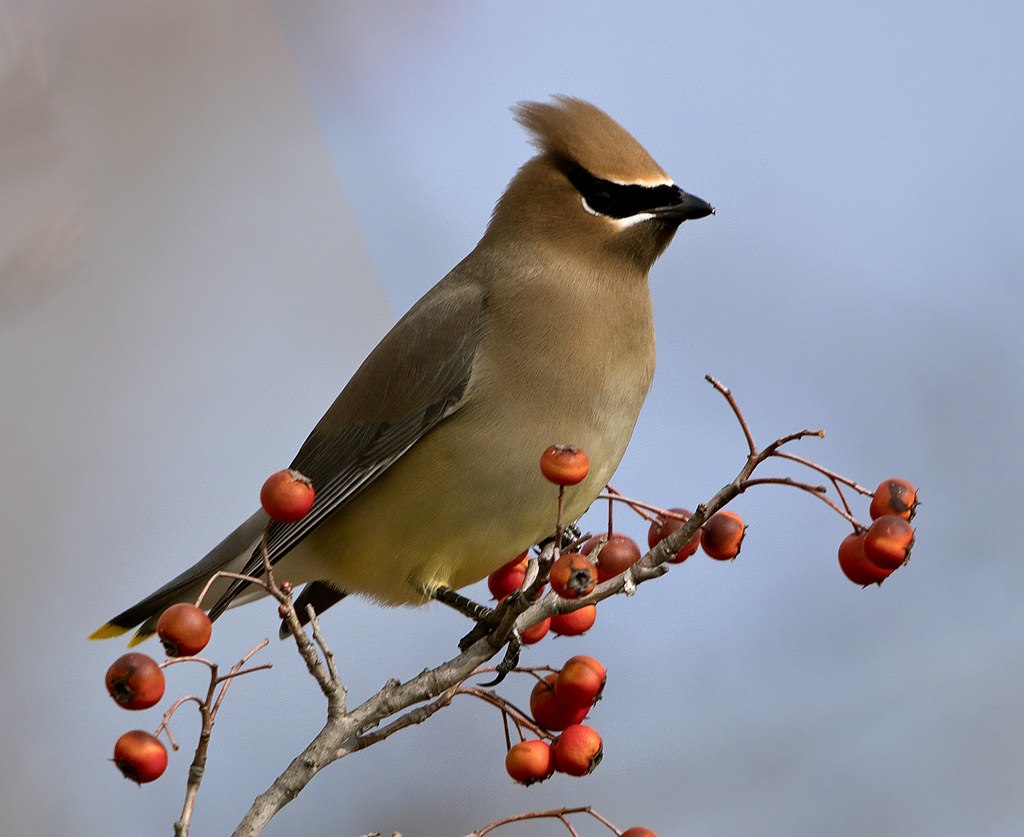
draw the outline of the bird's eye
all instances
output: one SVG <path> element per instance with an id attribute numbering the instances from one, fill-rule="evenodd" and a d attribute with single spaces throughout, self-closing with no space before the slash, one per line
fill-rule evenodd
<path id="1" fill-rule="evenodd" d="M 589 207 L 595 212 L 603 214 L 608 214 L 614 202 L 612 195 L 605 190 L 599 188 L 592 190 L 587 190 L 583 195 Z"/>

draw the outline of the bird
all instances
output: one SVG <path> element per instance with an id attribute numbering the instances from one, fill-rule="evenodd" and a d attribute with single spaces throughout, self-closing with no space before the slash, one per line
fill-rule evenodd
<path id="1" fill-rule="evenodd" d="M 309 515 L 296 523 L 272 523 L 261 508 L 194 565 L 93 632 L 91 639 L 115 637 L 135 629 L 132 646 L 153 635 L 159 614 L 174 602 L 193 601 L 217 570 L 262 576 L 261 535 L 277 578 L 304 585 L 295 605 L 301 615 L 310 603 L 318 613 L 354 593 L 387 605 L 422 605 L 477 582 L 554 531 L 555 496 L 539 470 L 540 455 L 551 443 L 570 444 L 586 450 L 592 466 L 585 480 L 565 490 L 564 519 L 578 520 L 603 489 L 622 459 L 651 384 L 655 365 L 655 342 L 648 272 L 683 222 L 714 214 L 711 204 L 682 190 L 630 133 L 598 107 L 579 98 L 557 94 L 548 101 L 522 102 L 511 109 L 538 152 L 520 167 L 497 202 L 478 245 L 406 313 L 369 354 L 302 445 L 290 466 L 310 479 L 316 492 Z M 265 593 L 258 585 L 221 578 L 211 588 L 210 618 Z"/>

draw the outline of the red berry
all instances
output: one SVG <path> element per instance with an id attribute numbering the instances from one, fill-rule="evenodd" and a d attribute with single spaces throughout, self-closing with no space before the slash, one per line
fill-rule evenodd
<path id="1" fill-rule="evenodd" d="M 298 521 L 307 515 L 313 506 L 315 494 L 311 481 L 296 470 L 282 470 L 271 475 L 264 484 L 260 493 L 261 504 L 268 515 L 274 520 L 280 523 L 290 523 Z"/>
<path id="2" fill-rule="evenodd" d="M 552 445 L 545 450 L 540 459 L 540 468 L 544 477 L 554 484 L 562 486 L 569 486 L 577 484 L 585 478 L 589 471 L 589 458 L 583 450 L 572 445 Z"/>
<path id="3" fill-rule="evenodd" d="M 582 776 L 591 772 L 601 761 L 603 754 L 603 747 L 600 735 L 594 728 L 580 724 L 576 724 L 565 729 L 552 746 L 556 770 L 575 776 Z"/>
<path id="4" fill-rule="evenodd" d="M 840 567 L 849 580 L 860 585 L 879 584 L 891 574 L 892 570 L 880 568 L 868 560 L 864 550 L 865 533 L 852 533 L 843 540 L 838 551 L 838 558 Z"/>
<path id="5" fill-rule="evenodd" d="M 567 727 L 581 722 L 586 716 L 590 707 L 570 706 L 559 700 L 555 692 L 555 685 L 558 674 L 549 674 L 535 685 L 530 695 L 530 712 L 537 724 L 545 729 L 556 731 L 563 730 Z"/>
<path id="6" fill-rule="evenodd" d="M 141 730 L 133 730 L 120 736 L 115 745 L 113 757 L 116 766 L 126 778 L 139 784 L 148 783 L 160 777 L 166 769 L 168 762 L 168 755 L 165 747 L 154 735 Z"/>
<path id="7" fill-rule="evenodd" d="M 746 529 L 745 525 L 741 517 L 734 512 L 727 510 L 716 512 L 704 525 L 701 534 L 701 546 L 709 556 L 718 560 L 727 560 L 734 559 L 739 554 Z"/>
<path id="8" fill-rule="evenodd" d="M 556 615 L 551 617 L 551 629 L 554 633 L 565 636 L 573 636 L 583 634 L 592 627 L 596 620 L 596 605 L 590 604 L 569 613 Z"/>
<path id="9" fill-rule="evenodd" d="M 652 830 L 646 827 L 640 826 L 634 826 L 627 829 L 621 833 L 620 837 L 658 837 L 658 835 Z"/>
<path id="10" fill-rule="evenodd" d="M 864 550 L 868 560 L 880 568 L 893 570 L 903 565 L 908 558 L 914 539 L 914 529 L 907 520 L 895 515 L 884 515 L 875 520 L 867 531 L 864 542 Z"/>
<path id="11" fill-rule="evenodd" d="M 559 596 L 569 599 L 575 599 L 589 594 L 597 584 L 598 570 L 594 563 L 585 556 L 576 552 L 568 552 L 559 556 L 552 566 L 549 575 L 549 581 L 553 589 Z"/>
<path id="12" fill-rule="evenodd" d="M 169 657 L 191 656 L 200 652 L 208 643 L 211 636 L 212 624 L 207 614 L 200 608 L 194 604 L 182 602 L 170 606 L 161 615 L 157 624 L 157 633 Z"/>
<path id="13" fill-rule="evenodd" d="M 505 761 L 506 771 L 514 780 L 527 786 L 544 780 L 551 776 L 554 771 L 554 762 L 551 746 L 545 741 L 537 739 L 520 742 L 508 750 Z"/>
<path id="14" fill-rule="evenodd" d="M 520 589 L 524 581 L 528 565 L 528 551 L 525 551 L 500 567 L 488 576 L 488 587 L 493 597 L 499 600 Z"/>
<path id="15" fill-rule="evenodd" d="M 896 515 L 908 521 L 912 520 L 917 506 L 917 489 L 907 481 L 899 478 L 892 478 L 879 484 L 872 497 L 869 511 L 872 519 L 877 519 L 885 515 Z"/>
<path id="16" fill-rule="evenodd" d="M 625 571 L 640 559 L 641 555 L 639 547 L 633 539 L 623 534 L 613 533 L 604 543 L 597 554 L 597 562 L 598 580 L 602 582 L 620 574 Z M 595 535 L 585 542 L 581 550 L 583 554 L 589 555 L 606 536 L 602 535 Z"/>
<path id="17" fill-rule="evenodd" d="M 683 527 L 692 515 L 690 511 L 683 508 L 675 507 L 667 510 L 680 515 L 682 519 L 674 517 L 658 518 L 651 522 L 648 534 L 648 546 L 653 549 L 661 540 Z M 700 533 L 699 529 L 693 536 L 674 557 L 668 559 L 668 563 L 680 563 L 695 553 L 700 545 Z"/>
<path id="18" fill-rule="evenodd" d="M 583 654 L 568 659 L 558 674 L 554 683 L 555 697 L 568 706 L 590 709 L 600 698 L 605 685 L 607 674 L 605 667 L 595 658 Z"/>
<path id="19" fill-rule="evenodd" d="M 537 643 L 548 633 L 551 625 L 551 618 L 545 618 L 545 619 L 528 628 L 522 632 L 521 637 L 523 644 L 528 645 Z"/>
<path id="20" fill-rule="evenodd" d="M 129 652 L 120 657 L 109 667 L 105 678 L 107 690 L 117 703 L 126 709 L 139 710 L 146 709 L 156 704 L 163 696 L 165 689 L 165 680 L 163 672 L 155 660 L 147 655 L 136 652 Z"/>

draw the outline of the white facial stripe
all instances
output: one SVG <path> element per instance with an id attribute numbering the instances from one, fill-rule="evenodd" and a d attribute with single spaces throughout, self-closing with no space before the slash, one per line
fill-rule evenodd
<path id="1" fill-rule="evenodd" d="M 619 219 L 611 218 L 607 219 L 618 229 L 623 229 L 656 217 L 650 213 L 639 213 L 628 217 Z"/>
<path id="2" fill-rule="evenodd" d="M 668 178 L 661 179 L 661 178 L 650 179 L 644 178 L 638 178 L 627 181 L 622 181 L 611 178 L 602 178 L 610 182 L 622 186 L 638 186 L 652 188 L 662 186 L 674 186 L 676 185 L 672 179 Z"/>
<path id="3" fill-rule="evenodd" d="M 651 213 L 643 212 L 624 218 L 614 218 L 595 211 L 590 207 L 585 198 L 581 198 L 582 205 L 587 212 L 597 217 L 603 218 L 617 228 L 621 230 L 650 219 L 654 217 Z"/>
<path id="4" fill-rule="evenodd" d="M 639 212 L 635 215 L 631 215 L 627 218 L 613 218 L 607 215 L 603 215 L 599 212 L 594 211 L 587 202 L 587 198 L 581 198 L 580 202 L 589 213 L 599 218 L 603 218 L 609 223 L 618 228 L 623 229 L 654 217 L 648 212 Z"/>

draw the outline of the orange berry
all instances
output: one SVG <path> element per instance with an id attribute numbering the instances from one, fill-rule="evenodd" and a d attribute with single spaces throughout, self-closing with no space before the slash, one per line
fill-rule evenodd
<path id="1" fill-rule="evenodd" d="M 544 780 L 551 776 L 554 771 L 554 762 L 551 746 L 545 741 L 537 739 L 520 742 L 509 749 L 505 761 L 506 770 L 511 778 L 518 782 L 527 786 Z"/>
<path id="2" fill-rule="evenodd" d="M 585 556 L 576 552 L 562 553 L 552 566 L 549 575 L 549 581 L 553 589 L 559 596 L 569 599 L 575 599 L 589 594 L 597 584 L 598 570 L 594 563 Z"/>
<path id="3" fill-rule="evenodd" d="M 165 747 L 154 735 L 141 730 L 133 730 L 120 736 L 115 745 L 113 757 L 116 766 L 126 778 L 139 784 L 148 783 L 160 777 L 166 769 L 168 762 L 168 755 Z"/>
<path id="4" fill-rule="evenodd" d="M 311 481 L 297 471 L 285 469 L 272 474 L 265 482 L 260 493 L 261 504 L 268 515 L 274 520 L 280 523 L 290 523 L 298 521 L 307 515 L 313 506 L 315 494 Z"/>
<path id="5" fill-rule="evenodd" d="M 551 625 L 551 618 L 545 618 L 545 619 L 528 628 L 522 632 L 521 637 L 523 644 L 528 645 L 537 643 L 548 633 Z"/>
<path id="6" fill-rule="evenodd" d="M 497 569 L 488 576 L 488 587 L 493 597 L 499 600 L 520 589 L 525 579 L 529 559 L 527 550 Z"/>
<path id="7" fill-rule="evenodd" d="M 170 606 L 161 615 L 157 624 L 157 633 L 168 657 L 191 656 L 200 652 L 209 642 L 212 630 L 212 624 L 207 614 L 200 608 L 194 604 L 182 602 Z"/>
<path id="8" fill-rule="evenodd" d="M 883 515 L 875 520 L 867 531 L 864 542 L 864 550 L 868 560 L 880 568 L 892 570 L 897 569 L 905 563 L 909 556 L 914 539 L 914 529 L 907 520 L 895 515 Z"/>
<path id="9" fill-rule="evenodd" d="M 545 450 L 540 459 L 540 468 L 544 477 L 554 484 L 562 486 L 569 486 L 577 484 L 585 478 L 589 471 L 589 458 L 583 450 L 572 445 L 552 445 Z"/>
<path id="10" fill-rule="evenodd" d="M 147 655 L 135 651 L 120 656 L 108 669 L 105 679 L 107 690 L 117 703 L 126 709 L 137 710 L 146 709 L 156 704 L 163 696 L 165 689 L 165 677 L 157 662 Z"/>
<path id="11" fill-rule="evenodd" d="M 555 685 L 558 674 L 549 674 L 535 685 L 530 696 L 530 712 L 537 724 L 547 730 L 560 731 L 571 725 L 580 723 L 586 716 L 590 707 L 570 706 L 559 700 L 555 692 Z"/>
<path id="12" fill-rule="evenodd" d="M 602 582 L 614 577 L 625 571 L 640 559 L 641 555 L 639 547 L 633 539 L 623 534 L 613 533 L 604 543 L 597 554 L 597 564 L 598 580 Z M 604 535 L 595 535 L 585 542 L 581 550 L 582 554 L 589 555 L 605 537 Z"/>
<path id="13" fill-rule="evenodd" d="M 689 510 L 678 507 L 674 507 L 667 510 L 682 515 L 682 519 L 671 517 L 659 517 L 652 521 L 648 533 L 648 546 L 653 549 L 661 540 L 683 527 L 692 515 Z M 693 536 L 674 557 L 668 559 L 668 563 L 680 563 L 695 553 L 700 545 L 700 531 L 698 530 Z"/>
<path id="14" fill-rule="evenodd" d="M 728 510 L 716 512 L 704 525 L 701 534 L 701 545 L 707 555 L 718 560 L 727 560 L 734 559 L 739 554 L 746 529 L 745 525 L 740 515 Z"/>
<path id="15" fill-rule="evenodd" d="M 596 605 L 590 604 L 569 613 L 556 615 L 551 617 L 551 629 L 554 633 L 565 636 L 573 636 L 583 634 L 592 627 L 596 620 Z"/>
<path id="16" fill-rule="evenodd" d="M 602 663 L 591 656 L 579 655 L 568 659 L 558 674 L 554 683 L 555 696 L 563 703 L 569 706 L 589 709 L 601 698 L 608 673 Z"/>
<path id="17" fill-rule="evenodd" d="M 872 519 L 877 519 L 885 515 L 896 515 L 908 521 L 912 520 L 917 506 L 917 490 L 912 484 L 905 480 L 898 478 L 892 478 L 879 484 L 872 497 L 869 511 Z"/>
<path id="18" fill-rule="evenodd" d="M 879 584 L 891 574 L 892 570 L 879 568 L 867 558 L 864 548 L 865 533 L 852 533 L 845 538 L 840 545 L 838 552 L 838 558 L 840 567 L 848 579 L 857 584 L 864 586 L 871 584 Z"/>
<path id="19" fill-rule="evenodd" d="M 566 728 L 552 746 L 556 771 L 576 776 L 582 776 L 592 772 L 600 762 L 603 756 L 603 746 L 600 734 L 593 728 L 579 723 Z"/>
<path id="20" fill-rule="evenodd" d="M 627 829 L 621 833 L 620 837 L 658 837 L 658 835 L 652 830 L 646 827 L 640 826 L 634 826 Z"/>

